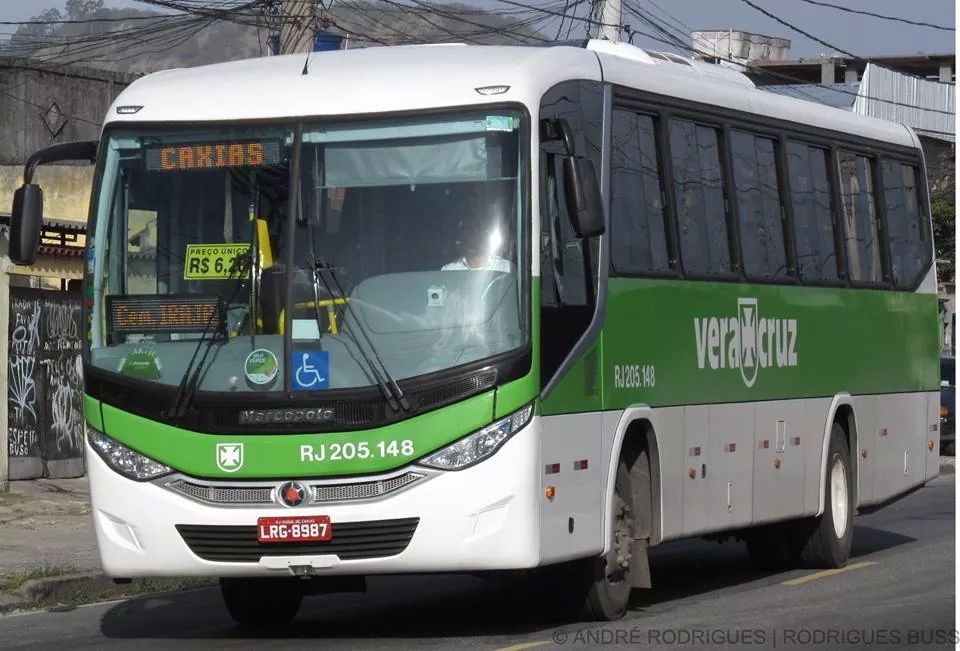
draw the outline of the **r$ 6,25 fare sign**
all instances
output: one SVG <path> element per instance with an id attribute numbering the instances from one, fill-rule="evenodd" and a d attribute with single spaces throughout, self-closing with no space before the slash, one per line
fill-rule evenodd
<path id="1" fill-rule="evenodd" d="M 187 245 L 184 266 L 184 280 L 223 280 L 237 277 L 238 271 L 243 255 L 248 254 L 250 243 L 239 243 L 237 244 L 195 244 Z"/>

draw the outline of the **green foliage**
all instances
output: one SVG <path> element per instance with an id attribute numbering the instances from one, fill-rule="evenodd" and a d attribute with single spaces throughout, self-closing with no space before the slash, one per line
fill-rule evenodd
<path id="1" fill-rule="evenodd" d="M 97 11 L 103 8 L 103 0 L 66 0 L 65 8 L 67 17 L 71 20 L 80 20 L 85 18 Z"/>
<path id="2" fill-rule="evenodd" d="M 63 20 L 63 16 L 59 10 L 55 8 L 47 8 L 39 14 L 31 18 L 29 24 L 20 25 L 11 38 L 11 43 L 28 42 L 37 37 L 49 36 L 55 32 L 59 26 L 58 21 Z"/>
<path id="3" fill-rule="evenodd" d="M 940 281 L 952 282 L 955 276 L 954 262 L 955 256 L 955 187 L 952 183 L 936 193 L 931 197 L 931 203 L 935 249 L 938 266 L 938 275 Z"/>

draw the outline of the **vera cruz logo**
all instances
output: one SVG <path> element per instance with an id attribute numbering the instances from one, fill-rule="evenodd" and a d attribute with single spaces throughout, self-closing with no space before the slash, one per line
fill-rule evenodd
<path id="1" fill-rule="evenodd" d="M 224 472 L 234 472 L 239 470 L 243 465 L 244 460 L 243 447 L 243 443 L 217 443 L 216 448 L 217 467 Z"/>
<path id="2" fill-rule="evenodd" d="M 694 323 L 698 368 L 714 370 L 727 368 L 739 369 L 742 380 L 747 387 L 752 387 L 756 382 L 760 368 L 775 367 L 797 367 L 797 319 L 783 318 L 761 318 L 757 298 L 738 298 L 736 316 L 694 317 Z"/>

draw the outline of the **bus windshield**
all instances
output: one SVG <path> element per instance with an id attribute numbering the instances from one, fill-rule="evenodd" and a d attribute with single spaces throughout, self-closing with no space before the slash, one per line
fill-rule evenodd
<path id="1" fill-rule="evenodd" d="M 525 288 L 521 218 L 520 113 L 499 110 L 394 120 L 251 127 L 223 126 L 188 129 L 111 130 L 105 141 L 92 239 L 88 246 L 89 362 L 98 369 L 172 386 L 179 385 L 205 345 L 211 346 L 196 388 L 200 391 L 229 392 L 311 390 L 363 387 L 378 383 L 370 359 L 379 359 L 391 377 L 398 380 L 440 371 L 518 349 L 528 338 L 521 301 Z"/>

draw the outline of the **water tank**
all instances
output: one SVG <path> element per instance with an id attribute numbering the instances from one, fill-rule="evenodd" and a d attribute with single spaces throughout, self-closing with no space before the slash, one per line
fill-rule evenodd
<path id="1" fill-rule="evenodd" d="M 315 33 L 313 49 L 316 52 L 323 51 L 340 50 L 343 38 L 341 35 L 323 31 L 319 31 Z"/>

